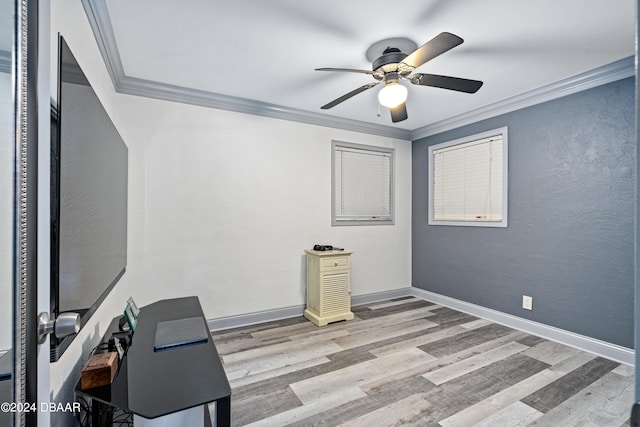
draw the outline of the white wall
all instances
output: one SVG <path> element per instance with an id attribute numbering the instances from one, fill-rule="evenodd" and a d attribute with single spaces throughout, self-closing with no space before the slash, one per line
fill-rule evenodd
<path id="1" fill-rule="evenodd" d="M 89 352 L 98 341 L 112 318 L 120 313 L 128 296 L 133 296 L 140 306 L 164 298 L 199 295 L 207 319 L 212 319 L 304 304 L 305 273 L 303 251 L 316 243 L 329 243 L 353 250 L 352 293 L 358 295 L 407 287 L 411 284 L 411 142 L 303 124 L 118 94 L 114 92 L 80 2 L 69 0 L 52 2 L 52 55 L 57 51 L 57 32 L 62 33 L 129 148 L 128 265 L 125 275 L 59 361 L 51 365 L 51 392 L 53 400 L 73 400 L 72 389 Z M 396 148 L 396 225 L 390 226 L 330 227 L 330 159 L 331 139 Z M 68 420 L 61 414 L 52 417 L 52 425 L 64 425 Z"/>
<path id="2" fill-rule="evenodd" d="M 120 130 L 130 149 L 130 179 L 129 224 L 131 232 L 128 273 L 135 276 L 134 298 L 143 305 L 156 299 L 195 294 L 199 296 L 207 318 L 215 318 L 303 304 L 305 292 L 304 250 L 316 243 L 327 243 L 354 250 L 352 258 L 352 294 L 359 295 L 410 286 L 410 238 L 411 151 L 410 142 L 285 121 L 135 97 L 120 96 L 117 111 Z M 331 226 L 331 139 L 396 148 L 396 226 Z"/>

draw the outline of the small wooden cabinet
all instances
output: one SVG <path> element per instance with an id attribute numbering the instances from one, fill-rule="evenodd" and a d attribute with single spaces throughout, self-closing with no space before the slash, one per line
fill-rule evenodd
<path id="1" fill-rule="evenodd" d="M 354 315 L 351 311 L 351 257 L 352 251 L 321 251 L 305 250 L 307 262 L 307 307 L 304 312 L 305 317 L 318 326 L 323 326 L 336 321 L 353 319 Z"/>

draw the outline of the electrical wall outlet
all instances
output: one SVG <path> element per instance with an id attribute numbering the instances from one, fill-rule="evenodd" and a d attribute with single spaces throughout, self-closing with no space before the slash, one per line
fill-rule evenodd
<path id="1" fill-rule="evenodd" d="M 530 296 L 523 295 L 522 304 L 522 308 L 528 310 L 532 310 L 532 297 Z"/>

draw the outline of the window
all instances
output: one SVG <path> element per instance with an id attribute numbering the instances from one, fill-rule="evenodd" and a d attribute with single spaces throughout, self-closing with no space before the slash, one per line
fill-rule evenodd
<path id="1" fill-rule="evenodd" d="M 333 176 L 332 195 L 332 225 L 393 224 L 393 161 L 394 149 L 361 145 L 334 141 L 332 145 L 332 172 Z"/>
<path id="2" fill-rule="evenodd" d="M 507 127 L 440 144 L 429 146 L 429 225 L 479 226 L 492 227 L 507 227 Z"/>

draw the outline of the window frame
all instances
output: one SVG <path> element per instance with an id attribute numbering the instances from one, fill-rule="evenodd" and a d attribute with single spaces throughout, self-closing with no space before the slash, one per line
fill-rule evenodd
<path id="1" fill-rule="evenodd" d="M 395 148 L 376 146 L 333 140 L 332 139 L 331 161 L 331 226 L 338 226 L 363 225 L 395 225 Z M 356 220 L 352 219 L 341 219 L 336 210 L 336 151 L 337 147 L 341 147 L 378 153 L 383 153 L 390 156 L 389 183 L 389 217 L 379 218 L 373 218 Z"/>
<path id="2" fill-rule="evenodd" d="M 431 225 L 483 227 L 504 228 L 508 227 L 508 127 L 503 127 L 453 140 L 433 145 L 428 146 L 428 224 Z M 434 199 L 435 195 L 434 184 L 434 151 L 454 146 L 468 143 L 499 135 L 502 137 L 502 147 L 503 163 L 502 180 L 503 184 L 502 193 L 502 221 L 465 220 L 434 220 Z"/>

